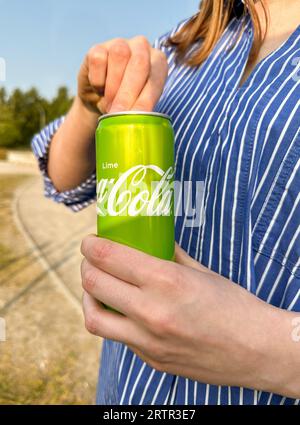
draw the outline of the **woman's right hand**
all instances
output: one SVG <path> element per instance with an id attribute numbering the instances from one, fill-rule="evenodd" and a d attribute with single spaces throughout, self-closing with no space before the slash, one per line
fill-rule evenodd
<path id="1" fill-rule="evenodd" d="M 166 57 L 162 51 L 152 48 L 146 38 L 142 36 L 138 36 L 129 40 L 121 39 L 115 39 L 92 47 L 87 54 L 81 67 L 78 77 L 78 97 L 86 108 L 95 113 L 109 113 L 127 110 L 138 110 L 151 111 L 161 96 L 167 76 L 168 68 Z"/>
<path id="2" fill-rule="evenodd" d="M 74 188 L 88 178 L 95 169 L 95 132 L 100 114 L 129 110 L 136 110 L 151 111 L 161 96 L 167 76 L 168 68 L 166 57 L 160 50 L 152 48 L 147 40 L 140 36 L 129 40 L 115 39 L 92 47 L 87 54 L 81 67 L 78 77 L 78 93 L 64 122 L 54 136 L 50 146 L 48 162 L 48 173 L 56 189 L 60 192 Z"/>

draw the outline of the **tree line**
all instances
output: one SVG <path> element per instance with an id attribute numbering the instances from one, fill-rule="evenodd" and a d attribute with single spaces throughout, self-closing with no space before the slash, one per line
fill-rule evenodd
<path id="1" fill-rule="evenodd" d="M 48 100 L 40 95 L 35 87 L 25 91 L 16 88 L 9 96 L 4 88 L 0 88 L 0 147 L 19 148 L 29 148 L 32 137 L 44 127 L 49 122 L 66 113 L 70 107 L 72 102 L 72 98 L 69 94 L 67 87 L 59 87 L 53 99 Z"/>

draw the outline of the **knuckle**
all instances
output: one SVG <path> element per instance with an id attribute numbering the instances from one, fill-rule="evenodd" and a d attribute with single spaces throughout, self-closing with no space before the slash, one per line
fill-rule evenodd
<path id="1" fill-rule="evenodd" d="M 89 63 L 92 65 L 97 66 L 105 64 L 107 59 L 107 53 L 105 49 L 103 47 L 99 46 L 94 46 L 89 50 L 88 55 Z"/>
<path id="2" fill-rule="evenodd" d="M 94 335 L 97 335 L 98 333 L 98 322 L 97 318 L 94 314 L 90 313 L 87 313 L 85 317 L 85 327 L 88 332 Z"/>
<path id="3" fill-rule="evenodd" d="M 120 59 L 126 59 L 130 57 L 131 53 L 130 49 L 126 41 L 122 39 L 117 39 L 112 45 L 110 49 L 110 53 L 116 56 Z"/>
<path id="4" fill-rule="evenodd" d="M 157 343 L 152 343 L 148 350 L 147 354 L 150 361 L 155 369 L 159 370 L 159 368 L 163 366 L 163 364 L 167 363 L 169 359 L 168 351 L 164 348 L 163 344 Z"/>
<path id="5" fill-rule="evenodd" d="M 169 286 L 172 282 L 173 274 L 168 270 L 160 269 L 158 270 L 159 274 L 159 283 L 165 286 Z"/>
<path id="6" fill-rule="evenodd" d="M 145 48 L 149 48 L 150 45 L 148 39 L 143 35 L 139 35 L 134 38 L 136 42 L 137 42 Z"/>
<path id="7" fill-rule="evenodd" d="M 151 313 L 153 314 L 149 317 L 148 315 L 148 318 L 144 318 L 146 325 L 149 329 L 154 335 L 159 336 L 173 334 L 173 323 L 171 315 L 166 312 L 156 311 L 158 312 Z"/>
<path id="8" fill-rule="evenodd" d="M 83 276 L 82 280 L 83 288 L 88 292 L 92 292 L 97 283 L 97 275 L 95 271 L 90 269 L 87 269 L 83 271 Z"/>
<path id="9" fill-rule="evenodd" d="M 93 248 L 93 252 L 92 254 L 95 259 L 96 260 L 100 259 L 102 260 L 110 256 L 111 250 L 112 252 L 112 247 L 111 243 L 107 240 L 101 239 L 103 240 L 98 239 L 100 240 L 97 240 Z"/>
<path id="10" fill-rule="evenodd" d="M 148 349 L 148 353 L 147 353 L 151 360 L 156 361 L 156 362 L 160 360 L 162 351 L 160 345 L 156 343 L 152 343 Z"/>
<path id="11" fill-rule="evenodd" d="M 169 314 L 163 313 L 158 319 L 158 324 L 157 322 L 158 328 L 159 330 L 160 328 L 160 334 L 167 335 L 171 334 L 172 332 L 173 327 L 172 324 L 172 320 Z"/>
<path id="12" fill-rule="evenodd" d="M 157 274 L 159 284 L 160 284 L 167 289 L 169 289 L 171 285 L 172 287 L 177 286 L 177 284 L 181 279 L 181 273 L 177 266 L 178 265 L 171 263 L 173 264 L 168 264 L 168 268 L 163 264 L 159 265 L 156 271 L 156 276 Z"/>
<path id="13" fill-rule="evenodd" d="M 136 69 L 137 68 L 142 71 L 148 70 L 150 66 L 150 59 L 148 53 L 145 51 L 140 50 L 135 53 L 134 54 L 132 59 L 133 65 Z"/>

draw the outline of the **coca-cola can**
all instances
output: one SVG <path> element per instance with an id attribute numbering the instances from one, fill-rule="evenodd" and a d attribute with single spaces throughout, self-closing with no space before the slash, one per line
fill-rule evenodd
<path id="1" fill-rule="evenodd" d="M 174 133 L 170 119 L 167 115 L 154 112 L 143 112 L 131 111 L 104 115 L 100 117 L 96 133 L 96 162 L 97 184 L 97 232 L 98 236 L 124 244 L 159 258 L 170 260 L 174 260 Z"/>

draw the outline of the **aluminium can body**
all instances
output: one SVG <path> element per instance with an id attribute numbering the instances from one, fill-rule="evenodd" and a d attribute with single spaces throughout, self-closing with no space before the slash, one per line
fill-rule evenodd
<path id="1" fill-rule="evenodd" d="M 114 114 L 101 117 L 96 132 L 96 161 L 97 183 L 97 235 L 124 244 L 157 257 L 168 260 L 174 259 L 174 191 L 173 185 L 174 171 L 174 134 L 170 120 L 162 114 L 133 112 L 129 113 Z"/>

